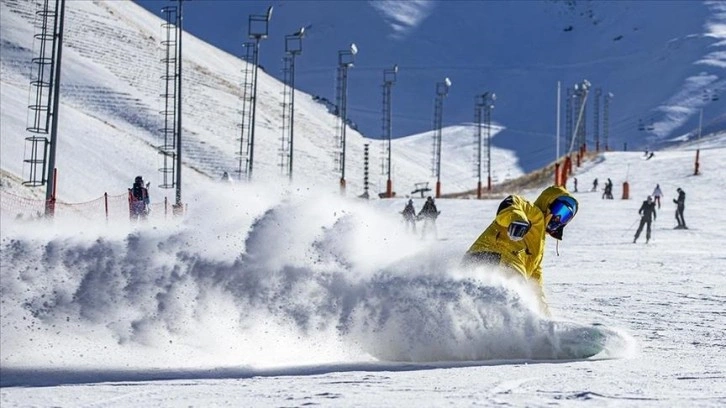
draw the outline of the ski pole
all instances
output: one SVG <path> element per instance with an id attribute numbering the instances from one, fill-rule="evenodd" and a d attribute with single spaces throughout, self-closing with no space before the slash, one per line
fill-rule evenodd
<path id="1" fill-rule="evenodd" d="M 636 223 L 638 222 L 640 218 L 638 218 L 625 230 L 623 234 L 621 234 L 621 237 L 625 235 L 626 233 L 630 231 L 635 224 Z"/>

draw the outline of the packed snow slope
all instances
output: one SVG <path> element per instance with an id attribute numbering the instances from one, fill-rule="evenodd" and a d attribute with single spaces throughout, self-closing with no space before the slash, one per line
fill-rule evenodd
<path id="1" fill-rule="evenodd" d="M 578 170 L 580 210 L 558 247 L 550 240 L 544 259 L 545 289 L 553 316 L 540 315 L 529 287 L 483 269 L 463 270 L 459 263 L 462 253 L 492 219 L 498 200 L 436 200 L 441 211 L 436 236 L 407 233 L 399 218 L 405 200 L 359 201 L 312 191 L 293 192 L 244 184 L 207 183 L 184 219 L 170 223 L 91 223 L 81 220 L 34 222 L 2 220 L 0 356 L 3 406 L 60 404 L 71 405 L 99 402 L 113 406 L 196 404 L 235 404 L 257 406 L 326 401 L 345 406 L 369 406 L 387 403 L 435 406 L 444 403 L 549 404 L 563 399 L 636 406 L 717 406 L 726 402 L 721 384 L 726 373 L 723 302 L 726 276 L 722 267 L 726 254 L 717 243 L 726 239 L 720 199 L 725 149 L 722 135 L 705 140 L 700 151 L 701 175 L 693 176 L 694 150 L 659 151 L 650 161 L 635 152 L 604 153 Z M 666 194 L 649 243 L 632 243 L 639 206 L 658 182 Z M 674 193 L 678 186 L 687 192 L 685 218 L 690 230 L 673 230 Z M 585 191 L 593 178 L 614 180 L 615 200 L 603 200 L 600 192 Z M 585 358 L 598 340 L 579 329 L 589 327 L 604 335 L 602 353 Z M 620 200 L 621 184 L 629 182 L 631 199 Z M 135 392 L 99 383 L 135 384 Z M 539 190 L 522 193 L 533 200 Z M 65 384 L 78 384 L 71 394 Z"/>

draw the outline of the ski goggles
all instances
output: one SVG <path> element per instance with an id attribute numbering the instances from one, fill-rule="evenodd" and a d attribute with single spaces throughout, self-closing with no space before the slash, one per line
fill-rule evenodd
<path id="1" fill-rule="evenodd" d="M 550 206 L 550 210 L 552 217 L 547 226 L 547 231 L 555 231 L 569 223 L 577 212 L 577 202 L 573 197 L 563 196 L 556 199 Z"/>

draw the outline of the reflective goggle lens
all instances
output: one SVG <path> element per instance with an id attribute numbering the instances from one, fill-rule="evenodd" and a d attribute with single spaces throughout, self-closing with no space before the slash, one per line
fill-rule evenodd
<path id="1" fill-rule="evenodd" d="M 552 214 L 552 218 L 548 225 L 548 229 L 552 231 L 557 229 L 562 226 L 566 225 L 575 216 L 577 205 L 573 198 L 566 197 L 562 197 L 555 200 L 550 207 L 550 211 Z"/>

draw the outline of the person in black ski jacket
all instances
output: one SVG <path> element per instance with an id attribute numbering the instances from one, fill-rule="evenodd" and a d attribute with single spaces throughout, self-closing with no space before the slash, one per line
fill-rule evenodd
<path id="1" fill-rule="evenodd" d="M 409 230 L 409 225 L 411 226 L 411 230 L 414 234 L 416 231 L 416 224 L 415 226 L 416 218 L 416 211 L 414 207 L 413 201 L 410 199 L 407 203 L 404 209 L 401 213 L 404 219 L 406 226 L 406 230 Z"/>
<path id="2" fill-rule="evenodd" d="M 678 197 L 672 201 L 678 206 L 675 213 L 675 217 L 678 224 L 675 228 L 678 229 L 687 229 L 684 218 L 683 214 L 685 207 L 685 202 L 686 194 L 681 188 L 677 188 Z"/>
<path id="3" fill-rule="evenodd" d="M 437 235 L 436 220 L 440 213 L 437 208 L 432 197 L 429 196 L 417 217 L 417 219 L 423 219 L 424 223 L 422 229 L 422 238 L 425 238 L 427 230 L 430 225 L 433 229 L 435 238 Z"/>
<path id="4" fill-rule="evenodd" d="M 608 178 L 606 183 L 605 184 L 603 193 L 602 198 L 605 199 L 613 199 L 612 190 L 613 184 L 610 178 Z"/>
<path id="5" fill-rule="evenodd" d="M 130 214 L 131 220 L 135 221 L 141 219 L 146 219 L 149 212 L 149 206 L 150 202 L 147 185 L 145 185 L 142 176 L 136 176 L 133 187 L 129 189 L 129 198 Z"/>
<path id="6" fill-rule="evenodd" d="M 651 222 L 656 220 L 656 216 L 655 203 L 650 195 L 648 196 L 646 201 L 644 201 L 639 210 L 641 217 L 640 223 L 634 237 L 633 243 L 635 243 L 640 235 L 644 226 L 646 226 L 646 244 L 648 243 L 651 237 Z"/>

